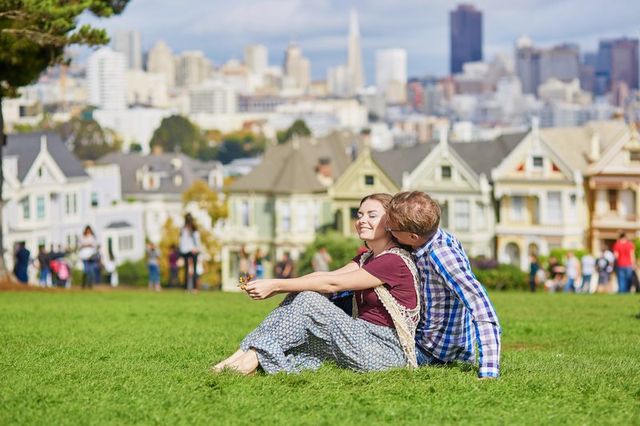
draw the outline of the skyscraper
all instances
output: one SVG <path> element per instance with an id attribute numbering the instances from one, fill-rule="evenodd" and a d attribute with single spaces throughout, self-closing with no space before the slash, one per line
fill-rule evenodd
<path id="1" fill-rule="evenodd" d="M 350 15 L 347 67 L 348 73 L 348 88 L 350 94 L 354 94 L 359 90 L 364 87 L 365 83 L 362 61 L 362 54 L 360 42 L 360 33 L 357 13 L 355 9 L 352 9 Z"/>
<path id="2" fill-rule="evenodd" d="M 455 10 L 450 12 L 450 73 L 454 74 L 462 72 L 462 65 L 467 62 L 480 61 L 483 59 L 482 46 L 482 12 L 476 9 L 473 5 L 462 4 Z"/>
<path id="3" fill-rule="evenodd" d="M 601 40 L 599 44 L 598 57 L 596 67 L 596 94 L 603 94 L 612 90 L 617 90 L 617 87 L 622 84 L 626 85 L 627 89 L 639 89 L 638 72 L 639 68 L 638 45 L 638 39 L 620 38 L 622 39 L 605 40 Z"/>
<path id="4" fill-rule="evenodd" d="M 140 34 L 136 31 L 118 31 L 113 38 L 113 51 L 124 53 L 126 60 L 126 65 L 128 69 L 142 70 L 142 55 Z"/>
<path id="5" fill-rule="evenodd" d="M 389 103 L 402 103 L 406 102 L 407 66 L 407 52 L 403 49 L 385 49 L 376 51 L 376 86 L 379 91 L 384 94 Z"/>
<path id="6" fill-rule="evenodd" d="M 175 60 L 171 49 L 162 41 L 158 41 L 149 51 L 147 63 L 147 70 L 151 73 L 156 73 L 164 75 L 168 88 L 172 88 L 175 84 L 176 79 Z"/>
<path id="7" fill-rule="evenodd" d="M 290 43 L 285 53 L 284 64 L 284 72 L 285 76 L 289 81 L 291 88 L 298 89 L 305 91 L 309 86 L 311 78 L 310 61 L 302 55 L 302 51 L 298 45 L 294 43 Z"/>
<path id="8" fill-rule="evenodd" d="M 126 83 L 125 81 L 126 59 L 122 53 L 113 51 L 110 47 L 105 47 L 96 51 L 88 58 L 87 65 L 87 81 L 89 101 L 90 104 L 104 110 L 121 110 L 126 108 Z"/>
<path id="9" fill-rule="evenodd" d="M 244 52 L 244 61 L 245 65 L 252 73 L 262 75 L 266 70 L 268 66 L 268 52 L 266 47 L 262 45 L 250 45 L 245 47 Z"/>

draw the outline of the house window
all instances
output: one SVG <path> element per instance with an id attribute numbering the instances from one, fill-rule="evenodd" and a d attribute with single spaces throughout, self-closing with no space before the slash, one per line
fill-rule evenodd
<path id="1" fill-rule="evenodd" d="M 65 195 L 65 213 L 68 215 L 73 215 L 77 214 L 77 194 L 75 193 L 69 193 Z"/>
<path id="2" fill-rule="evenodd" d="M 452 176 L 452 171 L 450 166 L 442 166 L 441 169 L 441 173 L 442 179 L 450 180 Z"/>
<path id="3" fill-rule="evenodd" d="M 543 157 L 541 156 L 534 156 L 533 159 L 533 168 L 536 169 L 542 169 L 543 165 Z"/>
<path id="4" fill-rule="evenodd" d="M 30 219 L 30 198 L 28 197 L 24 197 L 20 202 L 20 203 L 22 210 L 22 217 L 25 221 Z"/>
<path id="5" fill-rule="evenodd" d="M 118 248 L 120 252 L 130 251 L 133 250 L 133 236 L 131 235 L 122 235 L 118 237 Z"/>
<path id="6" fill-rule="evenodd" d="M 443 228 L 449 228 L 449 215 L 448 202 L 444 201 L 446 202 L 440 203 L 441 213 L 440 226 Z"/>
<path id="7" fill-rule="evenodd" d="M 91 195 L 91 207 L 95 207 L 94 208 L 98 207 L 99 204 L 98 195 L 96 192 L 92 192 Z"/>
<path id="8" fill-rule="evenodd" d="M 365 185 L 370 186 L 374 185 L 374 176 L 372 175 L 364 175 Z"/>
<path id="9" fill-rule="evenodd" d="M 554 191 L 547 194 L 547 213 L 548 223 L 553 224 L 558 224 L 562 223 L 563 214 L 562 209 L 561 196 L 561 192 Z"/>
<path id="10" fill-rule="evenodd" d="M 249 203 L 247 200 L 243 200 L 240 204 L 240 211 L 241 223 L 243 227 L 249 227 L 250 225 L 250 214 Z"/>
<path id="11" fill-rule="evenodd" d="M 38 170 L 37 175 L 38 173 L 38 177 L 42 177 L 43 176 L 43 172 L 42 167 L 39 167 Z"/>
<path id="12" fill-rule="evenodd" d="M 41 220 L 45 218 L 45 200 L 44 196 L 38 196 L 36 199 L 36 216 L 38 220 Z"/>
<path id="13" fill-rule="evenodd" d="M 350 218 L 353 220 L 357 220 L 358 218 L 358 213 L 359 209 L 357 208 L 352 208 L 354 207 L 350 208 Z"/>
<path id="14" fill-rule="evenodd" d="M 630 161 L 633 162 L 640 162 L 640 150 L 634 150 L 629 152 L 630 154 Z"/>
<path id="15" fill-rule="evenodd" d="M 454 219 L 455 223 L 455 229 L 461 231 L 468 231 L 470 228 L 470 208 L 469 201 L 465 200 L 456 200 L 455 203 Z"/>
<path id="16" fill-rule="evenodd" d="M 289 232 L 291 229 L 291 208 L 289 204 L 288 203 L 284 203 L 282 204 L 281 213 L 281 227 L 283 232 Z"/>
<path id="17" fill-rule="evenodd" d="M 617 212 L 618 196 L 618 191 L 614 189 L 610 189 L 609 191 L 608 189 L 608 195 L 609 211 L 613 212 Z"/>
<path id="18" fill-rule="evenodd" d="M 524 219 L 524 197 L 520 196 L 513 196 L 511 199 L 511 207 L 510 216 L 513 221 L 519 222 Z"/>

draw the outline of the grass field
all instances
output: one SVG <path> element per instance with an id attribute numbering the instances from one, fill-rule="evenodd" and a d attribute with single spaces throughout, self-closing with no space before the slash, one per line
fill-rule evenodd
<path id="1" fill-rule="evenodd" d="M 391 424 L 640 424 L 640 320 L 633 317 L 640 309 L 640 296 L 491 293 L 503 327 L 502 377 L 496 381 L 477 381 L 474 372 L 460 366 L 361 374 L 326 365 L 319 372 L 290 375 L 243 377 L 230 373 L 211 375 L 208 366 L 235 350 L 239 340 L 259 322 L 280 298 L 257 303 L 240 294 L 207 293 L 195 296 L 176 292 L 150 293 L 134 290 L 106 292 L 0 292 L 0 425 L 49 424 Z"/>

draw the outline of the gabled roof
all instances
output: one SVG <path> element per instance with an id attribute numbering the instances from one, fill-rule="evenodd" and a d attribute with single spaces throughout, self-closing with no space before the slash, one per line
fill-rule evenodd
<path id="1" fill-rule="evenodd" d="M 320 159 L 326 158 L 330 160 L 331 173 L 334 181 L 341 176 L 352 160 L 350 153 L 353 144 L 358 152 L 362 145 L 360 138 L 350 133 L 342 132 L 334 132 L 326 137 L 318 139 L 314 138 L 297 139 L 283 144 L 268 148 L 262 162 L 248 174 L 238 179 L 229 188 L 230 192 L 292 193 L 312 193 L 323 192 L 327 190 L 327 186 L 322 184 L 317 177 L 316 167 Z"/>
<path id="2" fill-rule="evenodd" d="M 181 194 L 191 186 L 197 179 L 207 180 L 208 172 L 217 167 L 221 167 L 220 163 L 215 161 L 205 162 L 191 158 L 181 153 L 168 153 L 145 155 L 138 153 L 110 153 L 98 160 L 96 164 L 116 164 L 120 167 L 122 194 L 138 194 L 142 193 L 155 194 Z M 142 183 L 137 178 L 136 173 L 145 168 L 151 173 L 157 173 L 160 177 L 160 185 L 154 189 L 143 189 Z M 175 176 L 180 176 L 180 184 L 176 185 Z"/>
<path id="3" fill-rule="evenodd" d="M 458 154 L 472 169 L 478 175 L 484 174 L 489 180 L 491 177 L 491 171 L 500 164 L 505 157 L 514 150 L 517 145 L 523 140 L 527 133 L 524 132 L 502 135 L 495 139 L 490 141 L 472 142 L 458 142 L 449 144 Z"/>
<path id="4" fill-rule="evenodd" d="M 372 155 L 373 158 L 398 187 L 402 187 L 402 177 L 405 172 L 411 173 L 422 161 L 437 145 L 438 144 L 434 142 L 419 144 L 409 147 L 380 152 L 373 152 Z"/>
<path id="5" fill-rule="evenodd" d="M 596 133 L 600 139 L 600 156 L 618 141 L 628 129 L 627 125 L 621 121 L 598 121 L 596 122 L 590 122 L 581 127 L 549 128 L 540 130 L 541 136 L 559 156 L 568 163 L 571 167 L 585 173 L 590 163 L 589 158 L 591 147 L 591 141 Z"/>
<path id="6" fill-rule="evenodd" d="M 17 156 L 18 171 L 18 179 L 22 182 L 26 176 L 40 152 L 42 134 L 46 136 L 46 148 L 58 166 L 67 178 L 85 177 L 89 177 L 79 161 L 63 142 L 58 134 L 51 132 L 31 132 L 33 133 L 15 134 L 10 134 L 7 138 L 7 144 L 3 151 L 3 156 Z"/>

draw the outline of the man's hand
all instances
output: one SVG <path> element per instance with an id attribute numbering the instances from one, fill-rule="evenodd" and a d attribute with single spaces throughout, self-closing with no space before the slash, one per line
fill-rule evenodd
<path id="1" fill-rule="evenodd" d="M 246 285 L 245 290 L 250 297 L 255 300 L 262 300 L 272 296 L 277 293 L 276 292 L 277 279 L 265 279 L 261 280 L 252 281 Z"/>

